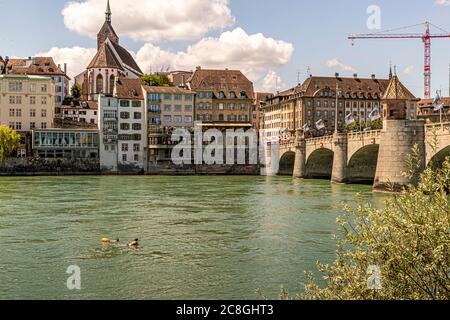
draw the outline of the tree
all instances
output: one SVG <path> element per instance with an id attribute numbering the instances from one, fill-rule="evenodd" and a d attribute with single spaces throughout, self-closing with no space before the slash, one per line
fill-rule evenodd
<path id="1" fill-rule="evenodd" d="M 73 99 L 75 100 L 79 100 L 81 96 L 81 93 L 82 89 L 80 85 L 76 83 L 72 86 L 71 90 L 71 94 Z"/>
<path id="2" fill-rule="evenodd" d="M 1 125 L 0 126 L 0 161 L 3 161 L 8 157 L 18 148 L 20 144 L 21 136 L 15 131 L 5 126 Z"/>
<path id="3" fill-rule="evenodd" d="M 383 129 L 383 121 L 381 118 L 373 121 L 371 121 L 369 122 L 368 127 L 372 130 L 379 130 Z"/>
<path id="4" fill-rule="evenodd" d="M 363 124 L 358 121 L 354 121 L 353 123 L 346 125 L 346 128 L 347 132 L 360 131 L 362 130 L 360 129 L 364 129 L 364 124 Z"/>
<path id="5" fill-rule="evenodd" d="M 309 282 L 303 295 L 297 297 L 304 299 L 359 300 L 378 299 L 389 300 L 393 299 L 420 300 L 450 299 L 450 210 L 448 194 L 450 187 L 450 158 L 447 158 L 441 169 L 437 170 L 430 166 L 420 175 L 417 185 L 405 187 L 403 193 L 393 195 L 387 200 L 384 209 L 377 209 L 370 205 L 361 203 L 358 208 L 345 207 L 345 215 L 337 220 L 343 232 L 343 238 L 337 241 L 336 260 L 331 264 L 317 264 L 327 286 L 321 288 L 312 273 L 307 274 Z M 405 174 L 411 176 L 416 173 L 420 162 L 417 157 L 418 150 L 416 147 L 414 154 L 409 158 L 410 170 Z"/>
<path id="6" fill-rule="evenodd" d="M 154 74 L 150 75 L 146 74 L 141 77 L 142 84 L 145 85 L 150 86 L 169 87 L 174 86 L 166 75 L 162 75 Z"/>

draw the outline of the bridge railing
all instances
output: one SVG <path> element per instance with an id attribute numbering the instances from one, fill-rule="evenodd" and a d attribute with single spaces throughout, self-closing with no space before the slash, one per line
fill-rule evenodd
<path id="1" fill-rule="evenodd" d="M 333 139 L 333 135 L 328 135 L 330 136 L 325 136 L 313 138 L 310 138 L 306 139 L 306 142 L 309 144 L 319 144 L 324 142 L 328 142 Z"/>
<path id="2" fill-rule="evenodd" d="M 370 130 L 372 131 L 368 131 L 356 132 L 348 133 L 348 139 L 351 140 L 359 140 L 367 138 L 367 139 L 376 138 L 381 136 L 381 130 Z"/>
<path id="3" fill-rule="evenodd" d="M 430 133 L 436 131 L 444 130 L 445 131 L 449 131 L 450 133 L 450 122 L 441 122 L 443 123 L 438 123 L 426 124 L 425 127 L 426 133 Z"/>

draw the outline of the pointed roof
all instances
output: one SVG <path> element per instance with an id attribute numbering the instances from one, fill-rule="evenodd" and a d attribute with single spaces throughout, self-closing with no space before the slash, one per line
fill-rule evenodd
<path id="1" fill-rule="evenodd" d="M 115 51 L 116 51 L 123 63 L 130 67 L 141 74 L 143 74 L 142 70 L 140 68 L 133 57 L 130 52 L 121 46 L 117 43 L 111 41 L 112 46 L 113 46 Z"/>
<path id="2" fill-rule="evenodd" d="M 113 52 L 109 46 L 105 43 L 103 43 L 100 47 L 97 53 L 91 62 L 88 67 L 88 69 L 95 68 L 114 68 L 118 69 L 123 70 L 121 64 L 116 58 Z"/>
<path id="3" fill-rule="evenodd" d="M 107 22 L 111 22 L 111 18 L 112 14 L 110 6 L 110 4 L 109 0 L 107 2 L 107 6 L 105 14 L 105 19 Z"/>
<path id="4" fill-rule="evenodd" d="M 397 76 L 396 72 L 396 68 L 394 66 L 394 75 L 393 75 L 383 96 L 383 100 L 416 100 L 416 97 L 402 84 Z"/>

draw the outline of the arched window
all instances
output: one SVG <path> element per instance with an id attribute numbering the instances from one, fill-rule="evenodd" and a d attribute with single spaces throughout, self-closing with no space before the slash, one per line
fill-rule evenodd
<path id="1" fill-rule="evenodd" d="M 229 94 L 229 98 L 232 99 L 236 99 L 237 97 L 235 92 L 231 91 Z"/>
<path id="2" fill-rule="evenodd" d="M 110 85 L 109 92 L 111 94 L 113 94 L 115 82 L 115 76 L 113 75 L 110 76 L 110 80 L 109 87 Z"/>
<path id="3" fill-rule="evenodd" d="M 240 98 L 243 99 L 244 99 L 248 98 L 247 93 L 245 91 L 241 91 L 240 94 Z"/>
<path id="4" fill-rule="evenodd" d="M 100 73 L 97 77 L 96 82 L 96 93 L 103 93 L 104 89 L 103 84 L 103 77 Z"/>
<path id="5" fill-rule="evenodd" d="M 94 87 L 95 89 L 93 75 L 91 74 L 89 75 L 89 79 L 88 83 L 89 81 L 88 89 L 90 94 L 94 92 Z"/>

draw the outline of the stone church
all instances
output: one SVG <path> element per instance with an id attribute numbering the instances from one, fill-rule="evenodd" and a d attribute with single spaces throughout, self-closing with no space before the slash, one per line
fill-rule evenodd
<path id="1" fill-rule="evenodd" d="M 82 99 L 86 101 L 98 101 L 99 94 L 112 95 L 116 78 L 135 79 L 140 78 L 143 73 L 130 53 L 119 44 L 119 38 L 114 29 L 111 22 L 112 14 L 109 1 L 108 1 L 105 16 L 105 21 L 97 36 L 97 53 L 88 66 L 86 70 L 75 78 L 76 83 L 80 85 L 82 89 Z"/>

